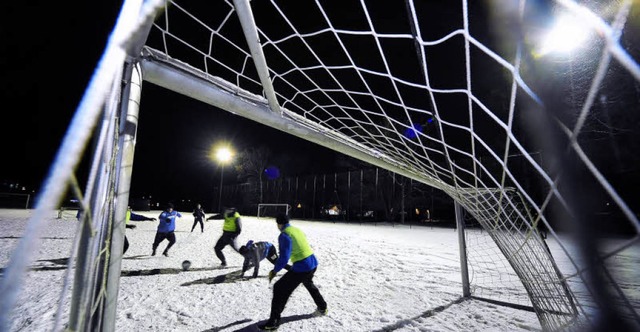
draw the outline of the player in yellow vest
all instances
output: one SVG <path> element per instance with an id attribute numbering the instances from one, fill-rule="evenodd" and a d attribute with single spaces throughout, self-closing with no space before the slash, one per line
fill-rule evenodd
<path id="1" fill-rule="evenodd" d="M 313 277 L 318 265 L 318 261 L 306 239 L 306 235 L 298 228 L 290 225 L 288 216 L 284 214 L 279 214 L 276 218 L 277 225 L 281 232 L 278 239 L 280 254 L 274 266 L 274 268 L 269 274 L 269 281 L 271 281 L 279 271 L 285 267 L 290 259 L 293 263 L 288 272 L 283 275 L 274 285 L 270 317 L 266 323 L 258 326 L 261 330 L 275 330 L 279 327 L 281 315 L 290 296 L 295 289 L 302 283 L 313 299 L 317 307 L 313 315 L 325 315 L 327 312 L 327 304 L 320 292 L 313 282 Z"/>
<path id="2" fill-rule="evenodd" d="M 223 228 L 223 232 L 221 236 L 218 240 L 214 248 L 216 256 L 220 259 L 222 267 L 227 266 L 226 258 L 221 250 L 229 244 L 235 251 L 239 253 L 239 248 L 236 241 L 238 235 L 241 233 L 242 227 L 240 215 L 235 208 L 229 208 L 225 210 L 224 217 Z"/>

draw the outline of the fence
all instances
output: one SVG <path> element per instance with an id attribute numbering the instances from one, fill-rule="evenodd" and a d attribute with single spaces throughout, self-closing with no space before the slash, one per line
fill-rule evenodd
<path id="1" fill-rule="evenodd" d="M 375 168 L 323 174 L 279 178 L 274 180 L 266 180 L 233 185 L 226 185 L 222 188 L 224 204 L 232 204 L 248 215 L 256 215 L 258 204 L 288 204 L 292 206 L 291 214 L 293 218 L 304 219 L 337 220 L 350 222 L 381 221 L 405 223 L 426 222 L 448 222 L 454 225 L 455 217 L 453 200 L 442 191 L 388 171 Z M 213 192 L 220 191 L 218 186 Z"/>

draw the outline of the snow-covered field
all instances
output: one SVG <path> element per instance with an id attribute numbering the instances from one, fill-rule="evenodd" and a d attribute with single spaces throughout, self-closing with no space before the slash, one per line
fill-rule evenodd
<path id="1" fill-rule="evenodd" d="M 320 262 L 314 281 L 328 303 L 329 315 L 322 317 L 309 316 L 317 308 L 302 285 L 294 292 L 283 313 L 283 323 L 279 331 L 538 331 L 541 327 L 534 313 L 474 300 L 458 301 L 462 295 L 457 233 L 450 229 L 377 225 L 342 224 L 327 222 L 293 220 L 292 224 L 304 230 Z M 272 295 L 272 286 L 266 277 L 272 265 L 265 260 L 262 264 L 258 279 L 233 279 L 234 273 L 240 270 L 243 258 L 228 246 L 224 250 L 229 266 L 221 270 L 212 248 L 221 233 L 221 220 L 205 221 L 205 232 L 201 233 L 198 226 L 194 232 L 190 232 L 193 220 L 191 212 L 183 212 L 177 223 L 177 242 L 170 252 L 170 258 L 159 255 L 168 242 L 161 243 L 157 256 L 150 256 L 157 221 L 130 222 L 138 226 L 126 232 L 131 246 L 123 258 L 116 326 L 116 331 L 255 331 L 255 326 L 268 318 Z M 17 304 L 12 313 L 11 331 L 44 331 L 52 329 L 62 287 L 66 266 L 78 222 L 73 211 L 69 211 L 59 220 L 55 212 L 43 225 L 45 229 L 37 257 L 24 282 Z M 0 210 L 0 266 L 5 268 L 26 226 L 31 210 Z M 239 245 L 249 240 L 277 242 L 279 232 L 273 219 L 243 216 L 243 231 L 239 238 Z M 188 259 L 192 263 L 190 271 L 181 271 L 181 262 Z M 158 217 L 160 211 L 139 212 L 150 217 Z M 65 310 L 62 322 L 66 323 L 69 310 Z"/>

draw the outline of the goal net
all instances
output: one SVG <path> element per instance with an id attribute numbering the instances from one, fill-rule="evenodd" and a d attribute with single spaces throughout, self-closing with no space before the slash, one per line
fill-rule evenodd
<path id="1" fill-rule="evenodd" d="M 283 213 L 287 215 L 291 214 L 290 213 L 291 207 L 289 204 L 258 204 L 258 208 L 257 215 L 258 218 L 271 217 L 276 217 L 279 213 Z"/>
<path id="2" fill-rule="evenodd" d="M 30 208 L 31 202 L 31 194 L 5 193 L 0 193 L 0 208 L 19 209 L 26 209 Z"/>
<path id="3" fill-rule="evenodd" d="M 133 137 L 118 137 L 118 116 L 136 124 L 139 81 L 143 80 L 334 150 L 439 189 L 464 209 L 469 228 L 462 253 L 466 255 L 470 284 L 468 297 L 505 303 L 512 302 L 535 311 L 545 331 L 621 320 L 639 329 L 638 295 L 625 286 L 628 276 L 615 266 L 626 250 L 637 248 L 640 230 L 636 197 L 640 144 L 637 135 L 640 116 L 638 109 L 640 76 L 637 21 L 632 20 L 632 0 L 608 2 L 557 0 L 544 5 L 529 1 L 325 1 L 126 1 L 116 28 L 65 139 L 32 223 L 53 207 L 72 177 L 72 168 L 103 110 L 105 115 L 95 160 L 98 165 L 86 190 L 93 220 L 105 243 L 114 240 L 110 259 L 96 244 L 87 263 L 97 259 L 117 272 L 119 265 L 106 263 L 117 258 L 117 246 L 123 235 L 114 224 L 124 216 L 125 208 L 113 198 L 128 191 Z M 118 280 L 101 283 L 99 270 L 90 284 L 107 288 L 87 291 L 106 297 L 92 300 L 104 304 L 101 322 L 112 322 Z M 564 34 L 551 28 L 565 16 L 579 25 L 568 40 L 546 39 Z M 3 292 L 27 266 L 18 258 L 3 281 Z M 578 39 L 576 31 L 585 32 L 583 47 L 572 53 L 555 53 Z M 122 95 L 131 99 L 127 114 L 119 114 L 114 105 Z M 600 246 L 614 232 L 623 232 L 623 240 Z M 571 269 L 559 270 L 557 260 L 564 260 Z M 3 297 L 5 308 L 16 295 Z M 122 92 L 120 82 L 132 82 Z M 503 275 L 511 278 L 506 288 Z M 71 314 L 80 311 L 72 304 Z"/>

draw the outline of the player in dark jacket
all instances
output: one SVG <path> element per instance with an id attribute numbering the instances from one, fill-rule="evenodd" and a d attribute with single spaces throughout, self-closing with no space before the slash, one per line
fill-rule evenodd
<path id="1" fill-rule="evenodd" d="M 206 217 L 203 209 L 202 209 L 200 204 L 197 204 L 197 207 L 193 210 L 194 222 L 191 231 L 192 233 L 198 223 L 200 224 L 201 228 L 201 232 L 204 232 L 204 223 L 203 221 L 205 217 Z"/>
<path id="2" fill-rule="evenodd" d="M 260 261 L 264 260 L 265 258 L 274 265 L 278 258 L 277 250 L 273 244 L 269 242 L 254 242 L 251 239 L 247 244 L 240 247 L 239 251 L 244 257 L 244 261 L 242 269 L 241 277 L 243 277 L 245 272 L 254 266 L 253 278 L 257 278 L 260 266 Z M 290 266 L 287 264 L 283 269 L 289 270 Z"/>

